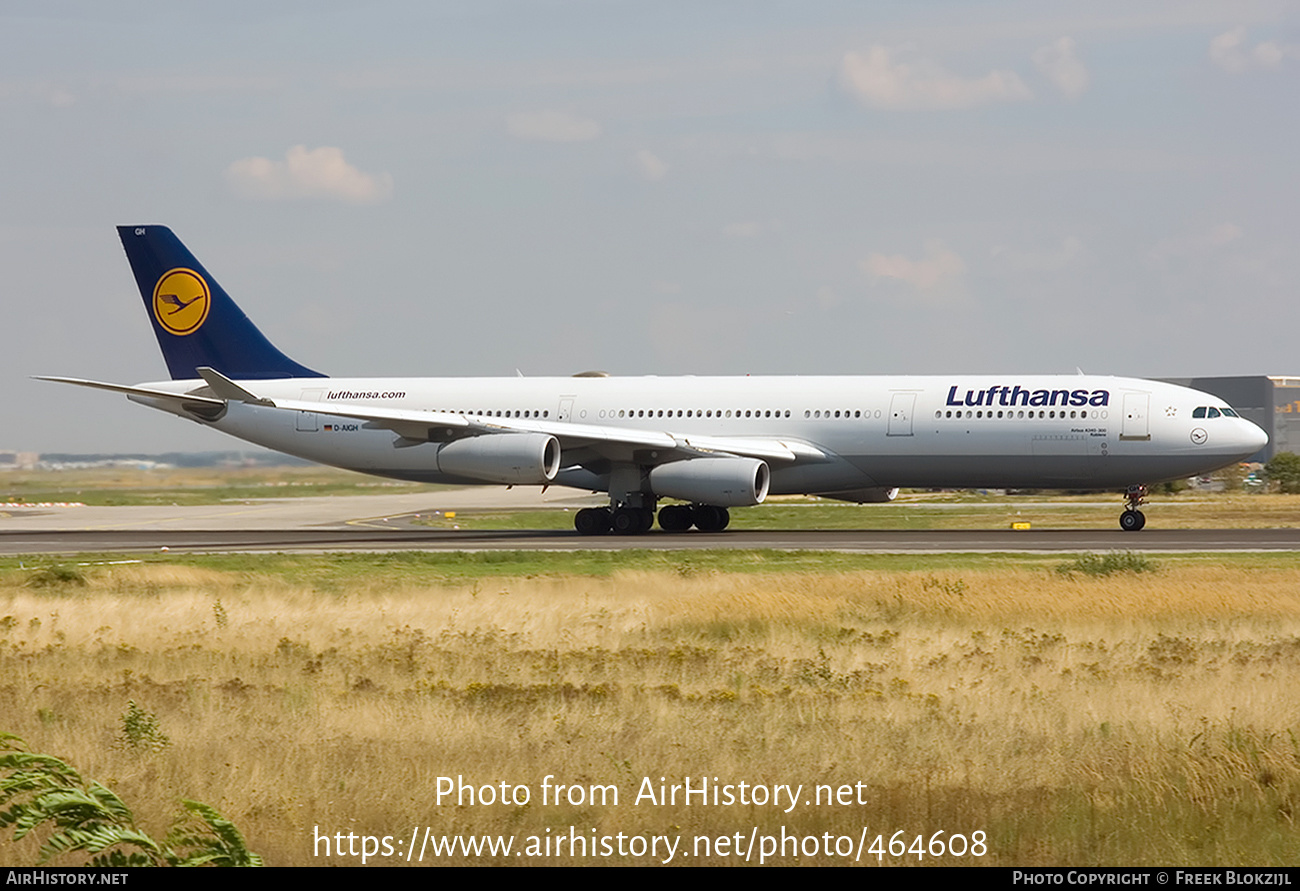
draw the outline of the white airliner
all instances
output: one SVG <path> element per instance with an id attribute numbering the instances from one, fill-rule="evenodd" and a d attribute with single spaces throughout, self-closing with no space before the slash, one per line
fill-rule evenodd
<path id="1" fill-rule="evenodd" d="M 173 380 L 130 386 L 59 377 L 51 380 L 120 392 L 135 402 L 178 415 L 253 443 L 321 463 L 403 480 L 476 484 L 563 486 L 609 493 L 610 507 L 578 511 L 574 526 L 583 534 L 647 532 L 661 498 L 679 501 L 657 511 L 665 531 L 721 531 L 729 522 L 728 508 L 760 504 L 770 494 L 812 494 L 853 502 L 892 501 L 899 487 L 1124 489 L 1127 503 L 1119 525 L 1134 532 L 1146 524 L 1139 508 L 1151 483 L 1206 473 L 1256 454 L 1267 442 L 1266 433 L 1213 395 L 1165 383 L 1107 376 L 614 377 L 593 373 L 557 378 L 331 378 L 293 362 L 270 343 L 168 228 L 145 226 L 118 229 Z"/>

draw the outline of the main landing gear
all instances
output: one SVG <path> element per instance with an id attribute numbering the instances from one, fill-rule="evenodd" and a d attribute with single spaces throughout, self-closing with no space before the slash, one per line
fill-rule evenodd
<path id="1" fill-rule="evenodd" d="M 621 505 L 611 508 L 589 508 L 578 511 L 574 520 L 575 529 L 582 535 L 598 535 L 611 533 L 622 535 L 634 535 L 648 532 L 654 524 L 655 513 L 652 507 L 636 507 Z M 685 532 L 693 526 L 703 532 L 718 532 L 724 530 L 729 523 L 730 515 L 726 508 L 707 505 L 669 505 L 658 511 L 659 526 L 666 532 Z"/>
<path id="2" fill-rule="evenodd" d="M 1147 489 L 1146 485 L 1134 485 L 1126 488 L 1126 510 L 1121 514 L 1120 521 L 1121 529 L 1128 532 L 1140 531 L 1145 525 L 1146 520 L 1145 516 L 1138 508 L 1146 502 Z"/>
<path id="3" fill-rule="evenodd" d="M 672 505 L 659 510 L 659 525 L 666 532 L 685 532 L 693 526 L 703 532 L 721 532 L 728 526 L 730 517 L 728 509 L 722 507 L 699 504 L 695 505 Z"/>

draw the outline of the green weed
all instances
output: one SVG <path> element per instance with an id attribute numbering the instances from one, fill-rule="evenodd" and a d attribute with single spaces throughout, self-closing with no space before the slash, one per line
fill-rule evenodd
<path id="1" fill-rule="evenodd" d="M 1090 553 L 1081 554 L 1070 562 L 1057 566 L 1056 571 L 1064 576 L 1079 573 L 1095 577 L 1107 576 L 1118 572 L 1139 573 L 1157 572 L 1157 564 L 1140 554 L 1128 551 L 1122 552 L 1111 552 L 1101 555 Z"/>
<path id="2" fill-rule="evenodd" d="M 57 564 L 34 571 L 26 583 L 31 587 L 37 587 L 86 586 L 86 580 L 84 574 L 74 566 Z"/>
<path id="3" fill-rule="evenodd" d="M 186 817 L 173 828 L 161 843 L 136 827 L 132 812 L 115 793 L 95 781 L 86 782 L 69 764 L 50 755 L 31 753 L 19 737 L 0 732 L 0 829 L 14 828 L 15 842 L 46 825 L 50 834 L 40 849 L 40 864 L 45 864 L 55 857 L 81 853 L 93 855 L 88 865 L 94 867 L 200 866 L 262 866 L 261 856 L 249 851 L 239 830 L 208 804 L 185 800 Z"/>
<path id="4" fill-rule="evenodd" d="M 139 707 L 132 699 L 121 717 L 122 728 L 121 741 L 124 746 L 135 750 L 144 750 L 159 751 L 170 745 L 170 739 L 162 730 L 156 715 Z"/>

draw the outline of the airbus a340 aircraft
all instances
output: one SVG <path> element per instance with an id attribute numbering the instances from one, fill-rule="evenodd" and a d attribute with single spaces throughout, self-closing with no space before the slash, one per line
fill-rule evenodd
<path id="1" fill-rule="evenodd" d="M 564 486 L 609 493 L 610 507 L 578 511 L 574 525 L 583 534 L 648 532 L 660 499 L 681 501 L 658 510 L 659 525 L 666 531 L 720 531 L 728 525 L 728 508 L 760 504 L 769 494 L 805 493 L 854 502 L 892 501 L 899 487 L 1125 489 L 1127 505 L 1119 520 L 1123 530 L 1141 530 L 1147 484 L 1209 472 L 1252 455 L 1268 442 L 1265 432 L 1209 393 L 1145 380 L 1102 376 L 756 377 L 611 377 L 596 373 L 559 378 L 331 378 L 296 363 L 271 344 L 168 228 L 142 225 L 118 230 L 173 380 L 130 386 L 67 378 L 42 378 L 125 393 L 131 401 L 169 412 L 259 445 L 329 465 L 398 479 L 473 484 Z"/>

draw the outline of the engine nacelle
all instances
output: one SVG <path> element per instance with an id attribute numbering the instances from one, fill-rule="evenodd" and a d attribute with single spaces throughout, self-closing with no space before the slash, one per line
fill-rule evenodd
<path id="1" fill-rule="evenodd" d="M 439 472 L 454 476 L 494 483 L 513 485 L 539 485 L 553 481 L 560 467 L 561 450 L 557 438 L 546 434 L 505 433 L 478 435 L 450 441 L 439 446 L 436 457 Z"/>
<path id="2" fill-rule="evenodd" d="M 883 503 L 895 501 L 899 491 L 899 488 L 875 487 L 869 487 L 860 489 L 834 492 L 818 493 L 818 496 L 830 499 L 858 503 Z"/>
<path id="3" fill-rule="evenodd" d="M 736 457 L 732 458 L 693 458 L 655 466 L 649 472 L 650 486 L 656 495 L 722 507 L 749 506 L 761 503 L 766 497 L 770 481 L 770 470 L 765 462 L 757 459 Z"/>

